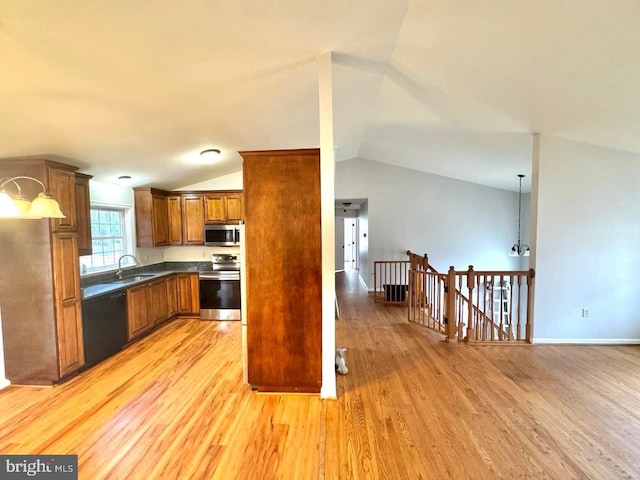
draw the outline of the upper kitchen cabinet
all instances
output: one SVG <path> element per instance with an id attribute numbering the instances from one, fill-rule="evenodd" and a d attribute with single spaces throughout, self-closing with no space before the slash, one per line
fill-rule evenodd
<path id="1" fill-rule="evenodd" d="M 54 219 L 50 220 L 52 227 L 54 231 L 68 231 L 77 229 L 76 196 L 75 190 L 76 186 L 76 177 L 73 170 L 67 170 L 59 168 L 48 168 L 48 185 L 49 191 L 58 202 L 61 210 L 64 214 L 66 218 Z"/>
<path id="2" fill-rule="evenodd" d="M 0 219 L 0 237 L 2 265 L 0 272 L 0 291 L 2 295 L 2 332 L 4 340 L 6 376 L 13 384 L 28 384 L 51 385 L 76 372 L 84 363 L 84 352 L 82 338 L 82 320 L 79 269 L 75 182 L 75 167 L 43 159 L 3 159 L 0 163 L 0 176 L 29 176 L 42 182 L 57 201 L 66 218 L 62 219 L 16 220 Z M 25 182 L 21 192 L 31 200 L 43 189 L 36 183 Z"/>
<path id="3" fill-rule="evenodd" d="M 204 245 L 204 206 L 203 195 L 199 194 L 184 194 L 182 197 L 182 207 L 183 245 Z"/>
<path id="4" fill-rule="evenodd" d="M 244 217 L 244 198 L 242 192 L 235 191 L 233 192 L 221 192 L 209 193 L 204 196 L 205 206 L 205 223 L 212 224 L 239 223 Z"/>
<path id="5" fill-rule="evenodd" d="M 182 226 L 182 202 L 181 195 L 175 194 L 167 195 L 168 221 L 168 237 L 169 245 L 182 245 L 183 241 Z"/>
<path id="6" fill-rule="evenodd" d="M 86 255 L 90 255 L 92 251 L 91 222 L 90 213 L 90 192 L 89 181 L 92 176 L 79 173 L 75 173 L 75 197 L 77 220 L 78 244 L 78 252 L 80 256 Z"/>
<path id="7" fill-rule="evenodd" d="M 244 200 L 246 207 L 245 229 L 246 271 L 247 362 L 248 382 L 261 391 L 319 392 L 322 380 L 321 358 L 322 348 L 322 291 L 320 185 L 320 170 L 319 149 L 241 152 L 243 159 Z"/>
<path id="8" fill-rule="evenodd" d="M 150 247 L 165 246 L 169 246 L 169 222 L 167 193 L 163 191 L 150 188 L 135 188 L 134 192 L 137 246 L 146 248 Z"/>

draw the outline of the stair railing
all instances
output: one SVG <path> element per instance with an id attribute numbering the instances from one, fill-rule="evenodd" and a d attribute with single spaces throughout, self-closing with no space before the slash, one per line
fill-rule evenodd
<path id="1" fill-rule="evenodd" d="M 471 265 L 467 271 L 456 271 L 452 265 L 446 275 L 439 273 L 429 264 L 427 255 L 419 256 L 407 250 L 409 267 L 408 274 L 408 320 L 444 334 L 449 341 L 467 341 L 473 343 L 500 342 L 530 342 L 532 331 L 532 311 L 531 307 L 534 270 L 520 271 L 475 271 Z"/>

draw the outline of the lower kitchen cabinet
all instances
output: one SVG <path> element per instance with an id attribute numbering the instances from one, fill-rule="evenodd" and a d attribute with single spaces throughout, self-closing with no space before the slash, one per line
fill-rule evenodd
<path id="1" fill-rule="evenodd" d="M 177 275 L 170 275 L 166 280 L 166 287 L 167 307 L 168 317 L 171 318 L 178 314 L 177 299 Z"/>
<path id="2" fill-rule="evenodd" d="M 149 308 L 149 288 L 148 284 L 144 284 L 127 289 L 128 326 L 128 339 L 131 340 L 141 335 L 151 328 L 152 324 Z"/>
<path id="3" fill-rule="evenodd" d="M 148 284 L 149 292 L 149 310 L 151 317 L 150 321 L 153 326 L 156 326 L 169 318 L 168 313 L 167 284 L 167 278 L 163 278 L 151 282 Z"/>
<path id="4" fill-rule="evenodd" d="M 177 276 L 177 286 L 178 314 L 183 315 L 194 315 L 199 314 L 200 309 L 199 292 L 199 278 L 198 273 L 179 273 Z"/>

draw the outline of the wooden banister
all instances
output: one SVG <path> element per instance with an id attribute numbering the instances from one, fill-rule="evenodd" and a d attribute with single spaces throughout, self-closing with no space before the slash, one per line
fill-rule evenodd
<path id="1" fill-rule="evenodd" d="M 496 342 L 530 342 L 532 337 L 532 298 L 533 280 L 535 273 L 533 269 L 525 271 L 489 270 L 476 271 L 471 264 L 466 271 L 456 271 L 452 265 L 446 274 L 439 273 L 429 263 L 427 254 L 418 255 L 408 250 L 407 254 L 409 258 L 408 313 L 409 320 L 445 334 L 448 341 L 464 340 L 477 343 Z"/>

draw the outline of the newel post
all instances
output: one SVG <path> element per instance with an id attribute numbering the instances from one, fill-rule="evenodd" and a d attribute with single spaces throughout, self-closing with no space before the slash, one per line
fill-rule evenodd
<path id="1" fill-rule="evenodd" d="M 456 297 L 456 286 L 455 282 L 456 276 L 454 266 L 450 266 L 447 276 L 447 282 L 445 288 L 445 293 L 446 299 L 445 303 L 446 307 L 447 329 L 447 338 L 450 343 L 456 339 L 457 331 Z"/>
<path id="2" fill-rule="evenodd" d="M 535 271 L 533 268 L 530 268 L 527 277 L 527 310 L 526 314 L 525 339 L 528 343 L 532 343 L 533 327 L 533 294 Z"/>

